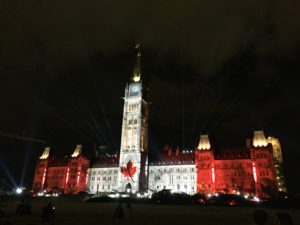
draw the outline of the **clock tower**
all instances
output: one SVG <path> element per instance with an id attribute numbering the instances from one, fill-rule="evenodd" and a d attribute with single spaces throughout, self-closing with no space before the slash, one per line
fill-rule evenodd
<path id="1" fill-rule="evenodd" d="M 140 48 L 137 48 L 137 56 L 136 61 L 130 81 L 126 86 L 125 90 L 124 103 L 122 128 L 119 163 L 118 191 L 122 192 L 127 191 L 134 191 L 132 192 L 147 190 L 148 162 L 148 110 L 148 103 L 145 99 L 144 100 L 140 66 L 141 55 Z"/>

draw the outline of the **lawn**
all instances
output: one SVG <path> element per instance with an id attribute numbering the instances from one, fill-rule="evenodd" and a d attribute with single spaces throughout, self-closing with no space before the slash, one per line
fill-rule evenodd
<path id="1" fill-rule="evenodd" d="M 73 199 L 58 199 L 60 198 L 51 200 L 56 208 L 56 216 L 54 221 L 50 222 L 41 222 L 41 213 L 43 206 L 47 204 L 51 199 L 44 199 L 31 203 L 33 215 L 29 216 L 14 216 L 17 202 L 6 203 L 1 207 L 3 212 L 7 215 L 7 219 L 14 225 L 40 224 L 73 225 L 127 224 L 148 225 L 164 224 L 171 225 L 183 224 L 185 225 L 192 224 L 199 225 L 246 224 L 253 224 L 252 219 L 252 214 L 255 208 L 245 207 L 216 207 L 208 206 L 186 205 L 133 204 L 132 205 L 132 211 L 131 215 L 126 209 L 125 204 L 123 205 L 125 212 L 125 219 L 120 221 L 112 218 L 114 211 L 117 207 L 117 203 L 86 203 Z M 300 210 L 285 210 L 265 209 L 272 217 L 277 212 L 288 212 L 292 217 L 295 223 L 300 225 Z"/>

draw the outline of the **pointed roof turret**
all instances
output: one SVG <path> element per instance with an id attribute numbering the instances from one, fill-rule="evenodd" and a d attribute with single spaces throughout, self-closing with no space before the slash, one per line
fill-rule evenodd
<path id="1" fill-rule="evenodd" d="M 73 154 L 70 156 L 74 158 L 79 156 L 81 154 L 82 150 L 82 145 L 77 145 L 75 149 Z"/>
<path id="2" fill-rule="evenodd" d="M 137 48 L 137 56 L 135 64 L 133 71 L 132 77 L 132 81 L 137 82 L 139 82 L 141 79 L 141 64 L 140 66 L 141 62 L 139 61 L 141 61 L 141 57 L 140 44 L 138 43 L 135 47 L 136 50 Z"/>
<path id="3" fill-rule="evenodd" d="M 43 154 L 38 158 L 43 159 L 47 159 L 49 157 L 50 151 L 50 147 L 45 147 Z"/>
<path id="4" fill-rule="evenodd" d="M 211 147 L 210 141 L 208 135 L 200 135 L 200 139 L 198 147 L 199 150 L 209 150 Z"/>
<path id="5" fill-rule="evenodd" d="M 264 147 L 268 145 L 266 144 L 268 144 L 264 134 L 263 130 L 258 130 L 260 131 L 254 131 L 253 142 L 253 146 L 256 147 Z"/>

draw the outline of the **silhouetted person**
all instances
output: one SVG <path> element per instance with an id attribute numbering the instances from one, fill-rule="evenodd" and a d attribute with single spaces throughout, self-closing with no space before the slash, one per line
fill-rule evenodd
<path id="1" fill-rule="evenodd" d="M 126 204 L 126 206 L 128 217 L 132 217 L 132 206 L 130 200 L 128 200 Z"/>
<path id="2" fill-rule="evenodd" d="M 55 211 L 55 207 L 51 204 L 53 203 L 49 203 L 48 205 L 43 208 L 42 217 L 43 220 L 50 220 L 54 219 Z"/>
<path id="3" fill-rule="evenodd" d="M 16 215 L 30 215 L 31 213 L 31 208 L 28 202 L 25 202 L 23 199 L 20 204 L 17 207 L 16 211 Z"/>
<path id="4" fill-rule="evenodd" d="M 291 217 L 288 213 L 277 213 L 275 218 L 272 224 L 273 225 L 294 225 L 294 224 Z"/>
<path id="5" fill-rule="evenodd" d="M 259 210 L 255 210 L 253 214 L 253 219 L 256 225 L 265 225 L 268 219 L 268 215 L 266 211 L 261 209 L 257 209 Z"/>
<path id="6" fill-rule="evenodd" d="M 129 200 L 126 205 L 126 208 L 131 211 L 132 209 L 131 202 Z"/>
<path id="7" fill-rule="evenodd" d="M 124 211 L 122 207 L 122 205 L 123 204 L 119 203 L 117 208 L 116 209 L 114 213 L 113 219 L 123 219 L 124 217 Z"/>

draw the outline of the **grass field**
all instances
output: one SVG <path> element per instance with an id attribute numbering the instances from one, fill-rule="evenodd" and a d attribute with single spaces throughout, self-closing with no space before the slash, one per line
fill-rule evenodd
<path id="1" fill-rule="evenodd" d="M 253 224 L 252 219 L 252 214 L 255 208 L 245 207 L 220 207 L 188 205 L 167 205 L 145 204 L 132 204 L 132 214 L 126 211 L 125 205 L 123 205 L 125 212 L 125 219 L 120 221 L 112 219 L 114 211 L 117 206 L 117 203 L 85 203 L 78 200 L 55 199 L 52 201 L 56 209 L 56 216 L 54 221 L 50 222 L 41 222 L 41 213 L 43 206 L 49 202 L 49 199 L 42 199 L 42 200 L 32 203 L 32 209 L 33 215 L 29 216 L 14 216 L 17 202 L 7 203 L 1 207 L 3 212 L 7 215 L 7 219 L 14 225 L 41 224 L 69 225 L 98 225 L 102 224 L 107 225 L 111 224 L 152 225 L 162 224 L 173 225 L 183 224 L 186 225 L 211 225 L 234 224 L 238 225 L 243 224 Z M 300 224 L 300 210 L 280 210 L 266 209 L 270 216 L 272 216 L 277 212 L 288 212 L 292 217 L 295 224 Z"/>

